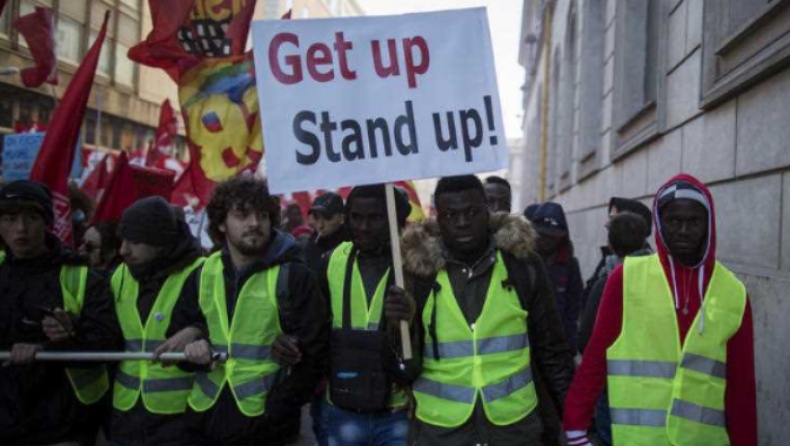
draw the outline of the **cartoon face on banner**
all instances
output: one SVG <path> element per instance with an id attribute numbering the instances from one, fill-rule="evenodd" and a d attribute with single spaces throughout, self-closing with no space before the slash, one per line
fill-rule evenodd
<path id="1" fill-rule="evenodd" d="M 188 129 L 189 141 L 200 150 L 200 165 L 207 178 L 213 181 L 221 181 L 247 169 L 254 169 L 263 154 L 263 143 L 260 120 L 258 116 L 258 107 L 252 61 L 250 55 L 218 60 L 206 60 L 189 70 L 182 78 L 179 95 Z"/>

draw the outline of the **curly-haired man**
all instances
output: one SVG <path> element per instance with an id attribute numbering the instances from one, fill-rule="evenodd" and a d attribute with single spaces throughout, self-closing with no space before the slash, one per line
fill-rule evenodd
<path id="1" fill-rule="evenodd" d="M 264 182 L 250 177 L 239 177 L 218 185 L 207 208 L 210 230 L 223 241 L 222 249 L 208 258 L 196 278 L 199 310 L 196 325 L 205 327 L 204 338 L 187 345 L 185 353 L 192 362 L 202 365 L 210 364 L 212 352 L 229 352 L 229 361 L 198 373 L 189 400 L 190 410 L 188 414 L 193 444 L 284 444 L 287 440 L 277 429 L 311 398 L 315 385 L 323 372 L 327 348 L 328 312 L 313 275 L 300 260 L 300 252 L 293 238 L 278 230 L 279 204 L 269 193 Z M 299 346 L 301 357 L 297 366 L 283 368 L 273 360 L 270 349 L 278 337 Z"/>

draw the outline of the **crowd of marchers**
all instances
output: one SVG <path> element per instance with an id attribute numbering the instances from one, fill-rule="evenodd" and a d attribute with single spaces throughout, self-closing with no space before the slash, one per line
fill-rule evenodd
<path id="1" fill-rule="evenodd" d="M 757 426 L 751 309 L 745 287 L 716 257 L 716 222 L 713 197 L 705 185 L 689 175 L 678 175 L 659 188 L 650 208 L 640 201 L 613 197 L 604 226 L 609 240 L 592 275 L 584 282 L 561 204 L 550 202 L 529 206 L 522 214 L 512 213 L 510 184 L 499 177 L 442 177 L 434 190 L 436 217 L 407 224 L 412 207 L 406 192 L 396 188 L 395 205 L 406 284 L 396 286 L 384 185 L 357 186 L 346 197 L 327 192 L 314 200 L 305 225 L 298 207 L 283 209 L 264 181 L 246 175 L 218 184 L 205 209 L 213 250 L 203 250 L 178 210 L 159 197 L 143 198 L 125 210 L 120 222 L 91 225 L 71 251 L 51 233 L 54 216 L 51 192 L 38 182 L 16 181 L 0 186 L 0 351 L 11 352 L 0 368 L 0 445 L 93 446 L 103 437 L 109 446 L 286 445 L 298 439 L 301 422 L 310 422 L 318 445 L 618 445 L 757 445 Z M 152 353 L 152 359 L 103 362 L 36 360 L 41 351 Z M 183 352 L 184 360 L 168 362 L 162 353 Z M 311 420 L 301 420 L 302 407 L 309 404 Z"/>

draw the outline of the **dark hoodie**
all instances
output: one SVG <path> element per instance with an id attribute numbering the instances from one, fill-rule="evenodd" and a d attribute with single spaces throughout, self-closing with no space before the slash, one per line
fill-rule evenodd
<path id="1" fill-rule="evenodd" d="M 97 275 L 89 272 L 84 306 L 80 315 L 75 319 L 77 337 L 66 344 L 50 344 L 39 325 L 44 315 L 42 309 L 65 308 L 59 278 L 62 266 L 66 264 L 85 264 L 51 235 L 47 235 L 48 253 L 36 259 L 15 259 L 9 249 L 0 268 L 0 350 L 10 351 L 15 343 L 42 343 L 47 350 L 64 350 L 95 351 L 120 349 L 120 330 L 116 321 L 107 282 Z M 63 362 L 37 362 L 30 365 L 11 365 L 0 368 L 0 445 L 39 445 L 78 440 L 85 413 L 78 401 L 65 374 Z"/>
<path id="2" fill-rule="evenodd" d="M 312 396 L 317 382 L 323 376 L 329 339 L 328 310 L 317 285 L 315 276 L 302 261 L 302 254 L 295 240 L 288 234 L 275 230 L 273 237 L 260 260 L 242 270 L 237 270 L 233 265 L 226 247 L 222 252 L 223 272 L 225 283 L 228 318 L 232 320 L 239 294 L 245 283 L 255 274 L 278 265 L 288 265 L 288 296 L 284 299 L 278 298 L 280 324 L 284 333 L 297 338 L 302 355 L 301 363 L 284 371 L 283 380 L 277 384 L 267 396 L 266 411 L 262 417 L 249 417 L 241 413 L 228 386 L 224 387 L 216 403 L 209 411 L 198 413 L 188 409 L 187 420 L 190 431 L 190 444 L 268 444 L 273 445 L 284 444 L 283 428 Z M 191 320 L 191 325 L 206 326 L 205 318 L 200 311 L 198 302 L 201 267 L 189 278 L 183 295 L 192 303 L 184 306 L 179 319 L 183 321 Z M 210 335 L 206 329 L 206 339 Z"/>
<path id="3" fill-rule="evenodd" d="M 716 219 L 713 198 L 706 186 L 693 177 L 682 174 L 671 178 L 657 193 L 653 212 L 657 230 L 657 252 L 665 273 L 666 279 L 676 299 L 676 313 L 682 342 L 698 312 L 716 261 Z M 623 266 L 614 269 L 606 283 L 595 327 L 565 404 L 564 428 L 568 431 L 585 432 L 595 409 L 595 405 L 606 384 L 606 351 L 618 338 L 622 328 L 623 306 Z M 752 313 L 748 299 L 741 327 L 729 341 L 727 347 L 727 360 L 725 406 L 728 432 L 732 446 L 752 446 L 757 444 L 756 390 L 755 386 Z M 665 243 L 660 224 L 659 196 L 667 189 L 675 186 L 679 182 L 687 183 L 704 196 L 709 208 L 709 236 L 702 261 L 693 267 L 686 267 L 672 257 Z M 683 308 L 689 308 L 684 315 Z"/>
<path id="4" fill-rule="evenodd" d="M 557 308 L 561 316 L 569 347 L 574 354 L 577 350 L 577 321 L 580 313 L 583 285 L 579 264 L 574 254 L 573 244 L 570 239 L 566 217 L 561 205 L 551 202 L 547 202 L 540 206 L 533 216 L 532 222 L 538 233 L 551 235 L 562 236 L 561 241 L 553 253 L 541 253 L 542 258 L 549 272 L 557 304 Z"/>

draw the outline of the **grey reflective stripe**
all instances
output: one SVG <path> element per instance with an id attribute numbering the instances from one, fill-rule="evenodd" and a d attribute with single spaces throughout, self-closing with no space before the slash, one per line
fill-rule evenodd
<path id="1" fill-rule="evenodd" d="M 648 361 L 628 360 L 607 360 L 607 373 L 611 376 L 637 376 L 642 377 L 665 378 L 670 379 L 674 378 L 676 371 L 676 364 L 672 362 Z"/>
<path id="2" fill-rule="evenodd" d="M 419 378 L 413 385 L 413 390 L 427 394 L 439 398 L 469 404 L 473 403 L 475 398 L 476 390 L 472 388 L 444 383 L 437 382 L 426 378 Z"/>
<path id="3" fill-rule="evenodd" d="M 530 367 L 528 367 L 522 371 L 510 376 L 504 381 L 486 386 L 482 389 L 482 393 L 486 401 L 491 402 L 506 397 L 523 388 L 529 385 L 533 380 Z"/>
<path id="4" fill-rule="evenodd" d="M 722 427 L 726 427 L 726 420 L 724 412 L 719 410 L 697 405 L 686 401 L 675 399 L 672 406 L 671 413 L 674 416 L 703 424 Z"/>
<path id="5" fill-rule="evenodd" d="M 367 331 L 378 331 L 379 327 L 379 324 L 377 323 L 370 322 L 367 327 Z"/>
<path id="6" fill-rule="evenodd" d="M 261 378 L 255 379 L 233 387 L 236 398 L 240 400 L 270 391 L 277 379 L 277 373 L 273 373 Z"/>
<path id="7" fill-rule="evenodd" d="M 140 339 L 127 339 L 129 340 L 125 340 L 125 350 L 128 352 L 141 352 L 142 350 L 143 341 Z"/>
<path id="8" fill-rule="evenodd" d="M 146 341 L 145 342 L 145 348 L 146 352 L 152 352 L 155 350 L 165 342 L 163 341 L 152 340 L 148 340 Z"/>
<path id="9" fill-rule="evenodd" d="M 195 377 L 195 381 L 205 396 L 211 399 L 215 398 L 219 392 L 219 388 L 214 382 L 210 380 L 207 373 L 202 372 L 198 372 Z"/>
<path id="10" fill-rule="evenodd" d="M 472 341 L 455 341 L 451 342 L 442 342 L 438 343 L 439 356 L 442 358 L 452 358 L 472 356 L 474 355 L 474 350 Z M 424 356 L 430 358 L 434 358 L 433 346 L 431 342 L 425 342 Z"/>
<path id="11" fill-rule="evenodd" d="M 726 379 L 726 364 L 720 361 L 708 358 L 703 356 L 690 353 L 685 353 L 681 362 L 681 367 L 722 379 Z"/>
<path id="12" fill-rule="evenodd" d="M 97 368 L 83 369 L 69 369 L 71 378 L 73 383 L 77 389 L 82 389 L 92 384 L 100 379 L 105 372 L 105 367 L 95 367 Z"/>
<path id="13" fill-rule="evenodd" d="M 655 427 L 662 427 L 666 425 L 666 419 L 667 415 L 665 410 L 635 409 L 611 408 L 610 412 L 612 424 Z"/>
<path id="14" fill-rule="evenodd" d="M 149 393 L 172 391 L 180 391 L 192 389 L 193 383 L 193 377 L 182 377 L 180 378 L 148 379 L 143 381 L 143 391 Z"/>
<path id="15" fill-rule="evenodd" d="M 224 345 L 212 345 L 211 348 L 214 352 L 223 353 L 228 353 L 228 348 Z"/>
<path id="16" fill-rule="evenodd" d="M 271 359 L 271 349 L 269 346 L 265 346 L 242 344 L 231 344 L 231 357 L 240 359 L 261 360 Z"/>
<path id="17" fill-rule="evenodd" d="M 140 385 L 140 381 L 139 378 L 129 375 L 119 370 L 115 377 L 115 382 L 119 383 L 125 387 L 134 390 L 139 389 Z"/>
<path id="18" fill-rule="evenodd" d="M 520 335 L 503 336 L 487 338 L 478 340 L 478 355 L 498 353 L 514 351 L 520 350 L 528 347 L 528 339 L 526 334 L 518 334 Z"/>

